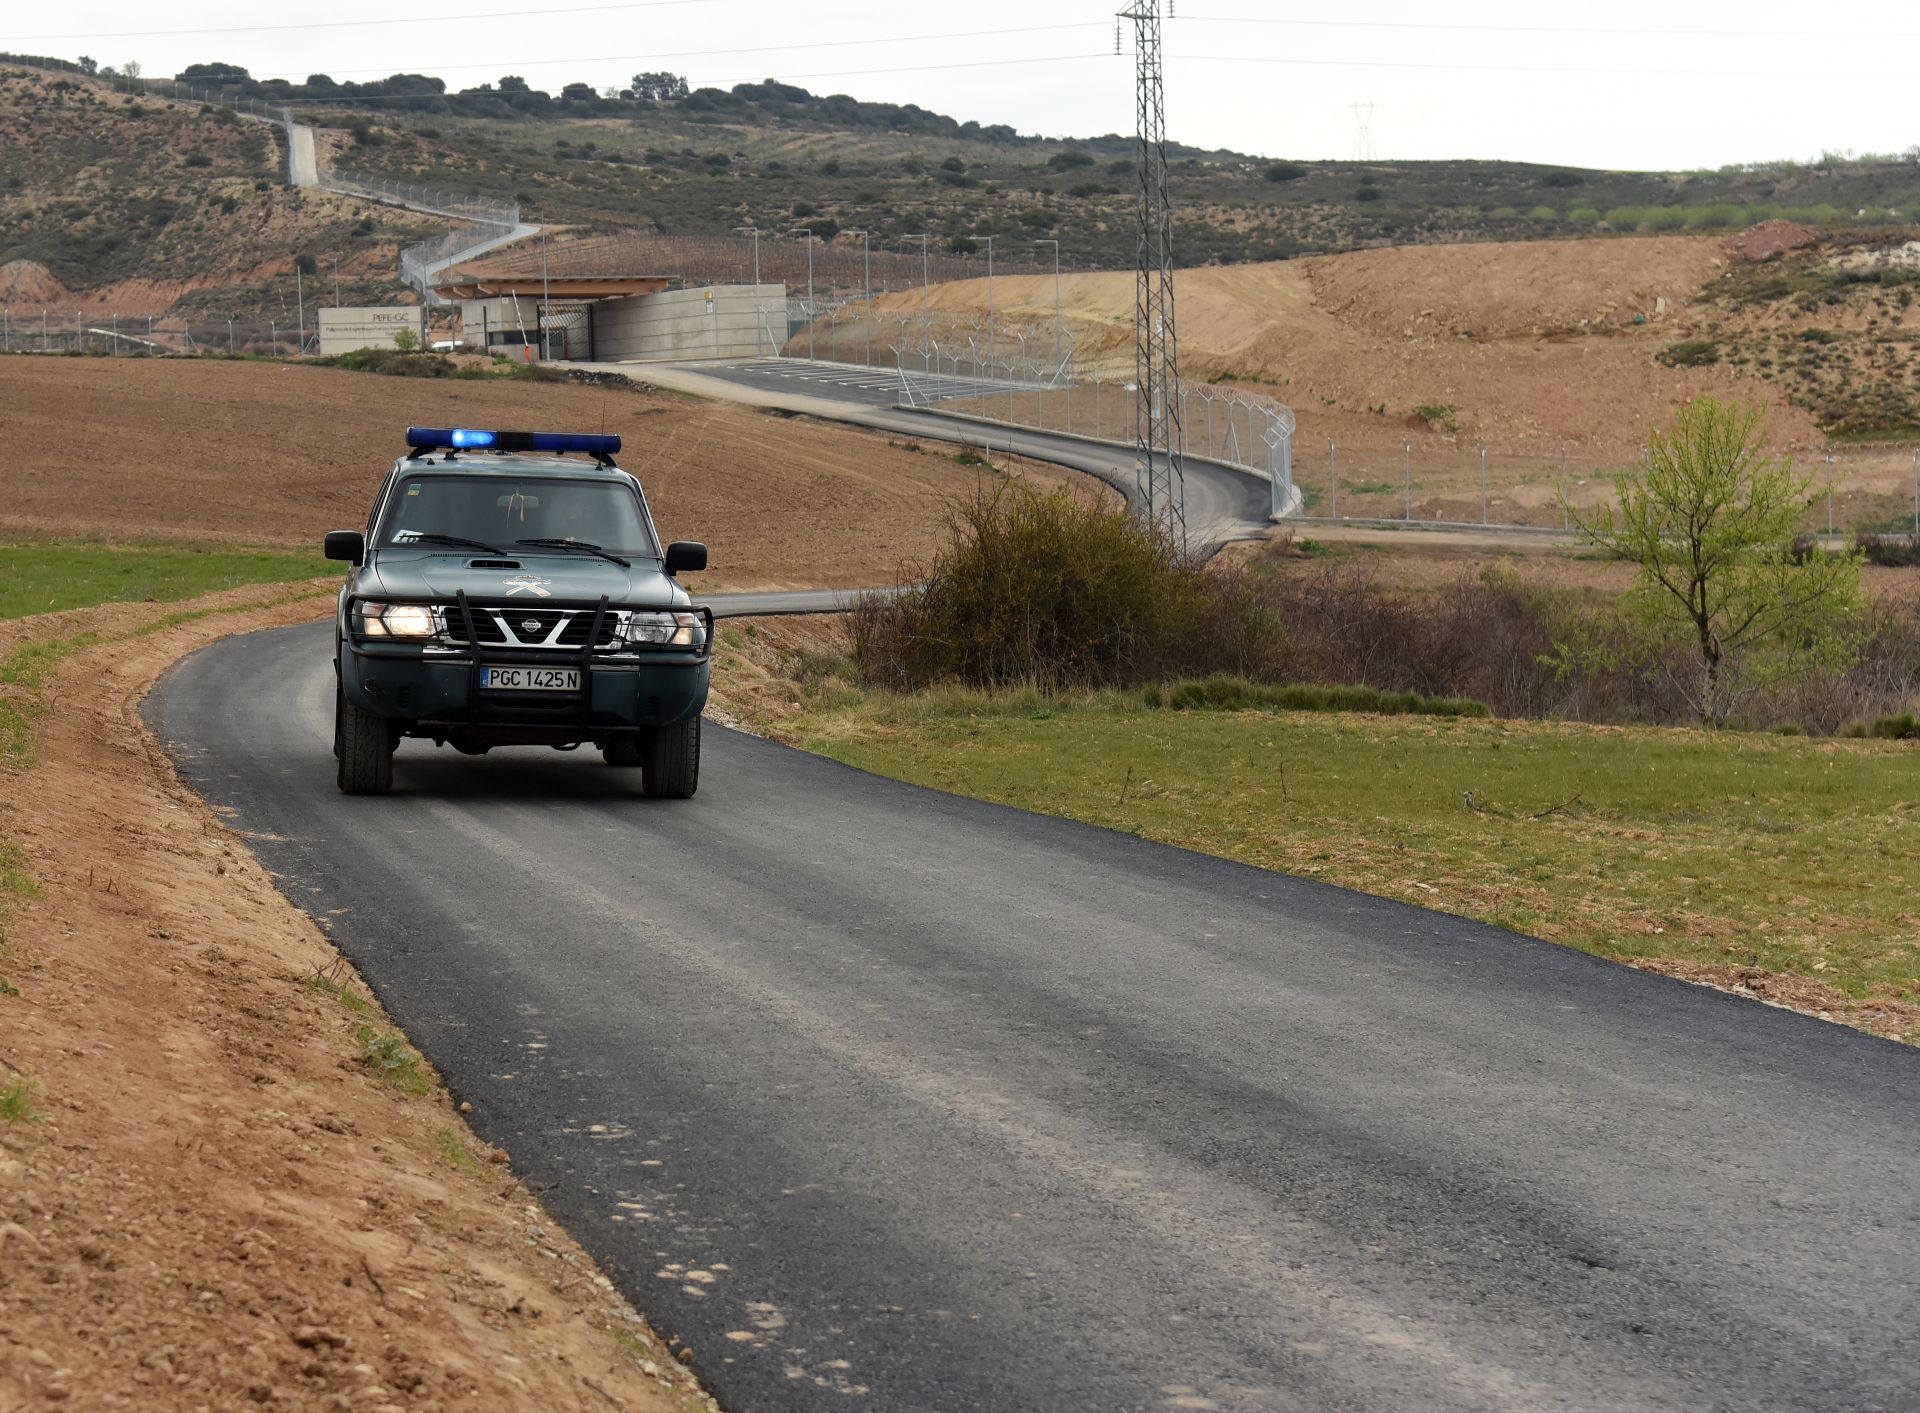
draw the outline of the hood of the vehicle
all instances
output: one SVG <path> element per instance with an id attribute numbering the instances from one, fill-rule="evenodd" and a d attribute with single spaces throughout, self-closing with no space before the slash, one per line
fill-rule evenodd
<path id="1" fill-rule="evenodd" d="M 513 600 L 535 605 L 545 602 L 594 601 L 604 595 L 611 606 L 664 607 L 683 605 L 691 600 L 685 589 L 662 573 L 656 561 L 635 559 L 629 568 L 583 554 L 515 553 L 507 557 L 521 566 L 516 569 L 474 567 L 472 560 L 492 558 L 475 551 L 432 551 L 385 548 L 362 576 L 360 593 L 388 594 L 398 598 L 432 598 L 448 602 L 462 591 L 476 600 Z"/>

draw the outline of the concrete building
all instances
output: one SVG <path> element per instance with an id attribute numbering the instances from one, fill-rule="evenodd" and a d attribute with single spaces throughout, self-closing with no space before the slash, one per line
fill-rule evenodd
<path id="1" fill-rule="evenodd" d="M 522 272 L 494 275 L 471 268 L 449 272 L 436 291 L 460 306 L 463 342 L 472 349 L 517 357 L 547 358 L 586 361 L 629 361 L 752 357 L 776 351 L 786 334 L 786 292 L 784 284 L 718 285 L 673 289 L 671 278 L 650 276 L 541 276 Z"/>
<path id="2" fill-rule="evenodd" d="M 372 307 L 323 307 L 319 312 L 319 355 L 332 356 L 364 348 L 394 349 L 395 334 L 403 330 L 410 331 L 418 341 L 416 347 L 425 348 L 427 333 L 426 310 L 421 306 L 376 306 Z"/>

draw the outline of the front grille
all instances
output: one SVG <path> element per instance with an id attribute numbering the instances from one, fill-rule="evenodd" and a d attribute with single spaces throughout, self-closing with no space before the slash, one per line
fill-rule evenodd
<path id="1" fill-rule="evenodd" d="M 471 627 L 464 621 L 457 603 L 445 609 L 446 636 L 449 643 L 466 644 L 476 641 L 483 646 L 547 650 L 584 648 L 593 623 L 595 609 L 536 608 L 522 605 L 469 605 Z M 619 618 L 611 609 L 604 615 L 595 647 L 606 648 L 617 645 Z"/>

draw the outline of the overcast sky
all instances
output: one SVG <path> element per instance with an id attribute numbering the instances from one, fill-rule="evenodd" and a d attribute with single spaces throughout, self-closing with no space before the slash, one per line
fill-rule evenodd
<path id="1" fill-rule="evenodd" d="M 1178 140 L 1278 157 L 1341 158 L 1357 155 L 1356 103 L 1372 103 L 1371 145 L 1381 158 L 1500 158 L 1626 168 L 1688 168 L 1843 150 L 1901 151 L 1920 142 L 1920 106 L 1915 100 L 1920 8 L 1910 0 L 1852 0 L 1842 5 L 1636 0 L 1579 8 L 1504 0 L 1450 6 L 1389 0 L 1342 7 L 1281 5 L 1254 0 L 1182 0 L 1166 27 L 1168 131 Z M 58 6 L 11 5 L 0 25 L 0 49 L 140 63 L 148 76 L 171 75 L 194 60 L 240 63 L 258 76 L 371 78 L 402 70 L 434 74 L 461 88 L 513 73 L 550 92 L 575 79 L 607 87 L 639 69 L 672 69 L 700 87 L 778 76 L 818 92 L 900 102 L 1058 137 L 1133 130 L 1132 58 L 1115 56 L 1114 0 L 977 0 L 965 5 L 878 5 L 829 0 L 663 0 L 623 4 L 576 0 L 341 0 L 322 7 L 265 7 L 252 0 L 196 0 L 160 7 L 146 0 L 78 0 Z"/>

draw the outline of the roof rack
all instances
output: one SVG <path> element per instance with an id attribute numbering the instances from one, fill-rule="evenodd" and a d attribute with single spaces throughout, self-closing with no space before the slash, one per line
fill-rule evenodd
<path id="1" fill-rule="evenodd" d="M 619 434 L 560 433 L 461 428 L 433 428 L 409 427 L 405 438 L 411 460 L 433 450 L 489 450 L 505 452 L 587 453 L 604 466 L 614 466 L 612 458 L 622 447 Z"/>

